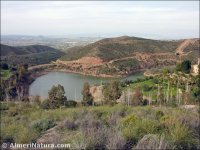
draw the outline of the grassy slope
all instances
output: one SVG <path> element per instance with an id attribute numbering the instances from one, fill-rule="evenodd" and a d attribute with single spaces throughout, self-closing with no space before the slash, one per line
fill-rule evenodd
<path id="1" fill-rule="evenodd" d="M 164 137 L 167 142 L 168 148 L 177 147 L 183 147 L 187 148 L 189 146 L 198 147 L 198 139 L 199 115 L 197 111 L 185 110 L 177 108 L 155 107 L 129 107 L 121 105 L 110 106 L 90 107 L 67 108 L 51 110 L 43 110 L 35 106 L 25 104 L 21 105 L 17 104 L 7 103 L 6 106 L 1 104 L 1 140 L 11 139 L 18 143 L 28 143 L 42 137 L 47 129 L 52 127 L 57 124 L 57 128 L 51 135 L 59 138 L 53 139 L 59 143 L 70 143 L 72 148 L 77 148 L 79 142 L 83 146 L 81 147 L 94 148 L 97 146 L 115 148 L 116 144 L 129 146 L 131 149 L 144 135 L 151 134 L 164 135 Z M 109 140 L 105 140 L 110 136 L 113 136 Z M 46 141 L 49 137 L 45 137 Z M 98 131 L 96 129 L 98 125 Z"/>
<path id="2" fill-rule="evenodd" d="M 56 60 L 61 57 L 64 53 L 60 51 L 53 48 L 47 46 L 35 45 L 28 46 L 14 47 L 9 46 L 5 45 L 1 45 L 1 54 L 2 52 L 1 59 L 2 61 L 12 65 L 21 64 L 22 64 L 26 63 L 30 65 L 34 65 L 48 63 L 52 61 Z"/>

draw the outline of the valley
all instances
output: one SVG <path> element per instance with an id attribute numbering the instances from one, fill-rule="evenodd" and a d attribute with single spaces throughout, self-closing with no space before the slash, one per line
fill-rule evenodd
<path id="1" fill-rule="evenodd" d="M 199 1 L 86 1 L 13 1 L 1 0 L 0 77 L 0 150 L 137 150 L 200 150 L 200 64 Z"/>
<path id="2" fill-rule="evenodd" d="M 88 45 L 70 48 L 65 51 L 42 45 L 14 46 L 1 45 L 1 97 L 0 110 L 2 114 L 2 124 L 1 143 L 9 143 L 16 142 L 25 143 L 33 141 L 36 143 L 54 143 L 59 142 L 71 144 L 71 148 L 76 149 L 91 149 L 95 148 L 110 149 L 121 147 L 121 149 L 132 149 L 145 148 L 150 146 L 155 150 L 160 143 L 165 143 L 158 148 L 166 149 L 180 148 L 198 149 L 199 109 L 200 83 L 199 73 L 194 73 L 194 66 L 199 67 L 198 61 L 199 55 L 199 39 L 191 39 L 172 41 L 163 41 L 124 36 L 120 37 L 104 39 Z M 153 140 L 157 144 L 146 143 L 147 139 Z M 18 124 L 12 125 L 13 120 Z M 106 137 L 107 141 L 102 140 Z"/>

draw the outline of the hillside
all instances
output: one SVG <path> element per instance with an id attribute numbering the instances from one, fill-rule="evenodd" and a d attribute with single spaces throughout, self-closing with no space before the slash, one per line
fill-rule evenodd
<path id="1" fill-rule="evenodd" d="M 122 37 L 112 38 L 107 38 L 86 46 L 85 47 L 81 47 L 69 50 L 68 54 L 66 56 L 62 57 L 62 60 L 69 60 L 78 59 L 85 56 L 89 56 L 98 57 L 105 61 L 107 61 L 119 58 L 130 56 L 130 54 L 137 52 L 146 52 L 150 53 L 157 52 L 172 52 L 178 47 L 179 43 L 180 42 L 170 41 L 161 41 L 146 39 L 133 37 L 123 36 Z"/>
<path id="2" fill-rule="evenodd" d="M 5 45 L 1 44 L 1 59 L 2 61 L 12 65 L 13 64 L 22 64 L 27 63 L 30 65 L 35 65 L 39 64 L 48 63 L 57 59 L 61 57 L 64 53 L 60 51 L 50 47 L 46 46 L 39 45 L 21 46 L 15 46 L 17 47 Z"/>
<path id="3" fill-rule="evenodd" d="M 179 61 L 183 59 L 190 59 L 195 64 L 199 53 L 199 39 L 192 39 L 167 41 L 155 40 L 134 37 L 122 36 L 123 37 L 111 38 L 107 38 L 88 45 L 83 47 L 77 47 L 69 49 L 68 53 L 60 59 L 57 63 L 64 65 L 73 70 L 83 71 L 92 74 L 113 74 L 122 75 L 127 74 L 141 70 L 153 68 L 158 67 L 175 65 Z"/>

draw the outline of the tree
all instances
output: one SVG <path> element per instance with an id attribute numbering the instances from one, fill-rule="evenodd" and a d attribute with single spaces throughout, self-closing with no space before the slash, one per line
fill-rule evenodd
<path id="1" fill-rule="evenodd" d="M 64 87 L 59 84 L 58 86 L 52 86 L 51 90 L 48 92 L 49 98 L 49 107 L 52 108 L 57 108 L 62 105 L 65 105 L 65 102 L 67 99 L 65 95 Z"/>
<path id="2" fill-rule="evenodd" d="M 2 69 L 6 70 L 10 69 L 9 68 L 8 64 L 4 63 L 2 63 L 1 66 Z"/>
<path id="3" fill-rule="evenodd" d="M 105 85 L 104 84 L 103 91 L 104 99 L 106 104 L 112 104 L 116 103 L 116 100 L 120 98 L 121 94 L 120 84 L 119 81 L 112 81 L 112 82 Z"/>
<path id="4" fill-rule="evenodd" d="M 82 93 L 83 97 L 82 104 L 86 106 L 87 105 L 92 105 L 93 103 L 93 97 L 91 93 L 90 92 L 90 86 L 88 82 L 85 82 L 83 88 Z"/>
<path id="5" fill-rule="evenodd" d="M 181 65 L 181 71 L 185 73 L 190 73 L 191 67 L 191 62 L 188 60 L 186 60 L 182 62 Z"/>

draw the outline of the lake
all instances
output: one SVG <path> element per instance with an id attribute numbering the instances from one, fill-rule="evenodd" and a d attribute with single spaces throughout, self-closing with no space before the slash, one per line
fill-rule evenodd
<path id="1" fill-rule="evenodd" d="M 53 85 L 57 85 L 59 84 L 63 86 L 65 90 L 67 98 L 70 99 L 77 100 L 81 100 L 82 98 L 81 92 L 83 87 L 83 83 L 88 82 L 91 86 L 96 85 L 100 85 L 100 84 L 105 82 L 109 82 L 114 79 L 108 78 L 104 78 L 89 76 L 72 73 L 55 72 L 51 72 L 47 74 L 39 77 L 30 85 L 29 90 L 29 94 L 30 96 L 34 96 L 38 95 L 44 98 L 45 98 L 48 96 L 48 92 L 51 88 Z M 126 79 L 131 80 L 135 80 L 138 78 L 142 78 L 144 77 L 142 72 L 140 73 L 136 73 L 129 76 L 119 80 L 124 80 Z"/>

